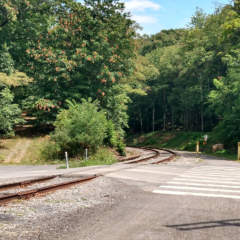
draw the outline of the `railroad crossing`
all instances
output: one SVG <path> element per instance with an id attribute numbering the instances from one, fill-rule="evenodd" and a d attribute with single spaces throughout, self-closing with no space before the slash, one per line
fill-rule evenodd
<path id="1" fill-rule="evenodd" d="M 221 240 L 232 239 L 238 239 L 240 231 L 240 172 L 239 163 L 186 152 L 177 152 L 177 157 L 165 163 L 164 159 L 171 158 L 171 153 L 157 150 L 158 154 L 145 149 L 141 149 L 141 157 L 125 161 L 111 166 L 91 167 L 78 169 L 62 170 L 51 169 L 47 170 L 46 166 L 32 169 L 34 178 L 60 172 L 62 177 L 57 180 L 51 180 L 60 182 L 78 180 L 80 176 L 97 174 L 96 178 L 91 179 L 83 184 L 71 186 L 54 192 L 50 191 L 48 195 L 17 202 L 10 202 L 5 206 L 0 207 L 0 219 L 4 227 L 4 231 L 0 230 L 0 239 L 18 239 L 45 240 L 49 239 L 86 240 L 127 240 L 192 239 L 196 240 L 215 239 Z M 17 167 L 18 173 L 9 167 L 9 174 L 24 175 L 30 179 L 31 168 Z M 13 214 L 22 209 L 21 216 Z M 15 238 L 20 235 L 19 229 L 24 229 L 19 238 Z M 34 209 L 34 220 L 31 216 L 32 209 Z M 43 182 L 40 189 L 46 189 Z M 29 220 L 33 227 L 29 230 Z M 40 209 L 49 209 L 44 212 Z M 0 179 L 3 184 L 4 178 Z M 164 162 L 155 164 L 160 161 Z"/>

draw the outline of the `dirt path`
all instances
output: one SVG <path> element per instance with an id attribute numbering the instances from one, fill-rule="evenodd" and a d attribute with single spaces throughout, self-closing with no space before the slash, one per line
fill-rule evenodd
<path id="1" fill-rule="evenodd" d="M 17 143 L 10 151 L 7 157 L 5 158 L 4 163 L 17 163 L 21 162 L 21 161 L 25 155 L 25 154 L 29 147 L 31 142 L 30 140 L 25 138 L 20 138 Z"/>

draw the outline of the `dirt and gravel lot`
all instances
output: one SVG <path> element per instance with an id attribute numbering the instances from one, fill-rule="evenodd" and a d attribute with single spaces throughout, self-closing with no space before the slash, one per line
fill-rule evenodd
<path id="1" fill-rule="evenodd" d="M 64 232 L 68 232 L 69 228 L 71 228 L 71 223 L 74 223 L 76 217 L 82 216 L 84 221 L 88 221 L 84 218 L 97 208 L 100 209 L 108 208 L 120 201 L 124 195 L 122 192 L 124 188 L 122 188 L 121 184 L 108 178 L 101 177 L 92 181 L 69 188 L 70 189 L 59 190 L 54 193 L 43 197 L 33 198 L 27 201 L 15 201 L 5 206 L 0 206 L 0 240 L 14 240 L 19 239 L 23 240 L 56 239 L 62 239 L 61 237 Z M 119 189 L 121 189 L 121 193 L 120 195 Z"/>

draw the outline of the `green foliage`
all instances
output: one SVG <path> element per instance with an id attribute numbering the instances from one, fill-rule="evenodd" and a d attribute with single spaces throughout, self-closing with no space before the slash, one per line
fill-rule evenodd
<path id="1" fill-rule="evenodd" d="M 0 72 L 6 73 L 8 75 L 12 74 L 14 71 L 14 62 L 9 52 L 8 53 L 8 49 L 5 43 L 2 47 L 2 49 L 0 45 Z"/>
<path id="2" fill-rule="evenodd" d="M 143 36 L 140 40 L 141 43 L 139 53 L 144 56 L 154 50 L 158 48 L 160 48 L 175 45 L 179 43 L 177 42 L 180 42 L 186 32 L 186 30 L 184 29 L 171 29 L 167 30 L 163 30 L 160 32 L 150 37 L 146 36 Z"/>
<path id="3" fill-rule="evenodd" d="M 195 13 L 193 17 L 192 15 L 191 21 L 191 25 L 196 28 L 200 29 L 203 28 L 206 22 L 206 15 L 202 9 L 198 8 L 197 8 Z"/>
<path id="4" fill-rule="evenodd" d="M 24 122 L 24 120 L 20 117 L 21 111 L 18 106 L 17 104 L 12 104 L 14 96 L 13 95 L 8 88 L 5 88 L 0 91 L 0 136 L 3 135 L 14 135 L 14 126 L 16 125 Z"/>
<path id="5" fill-rule="evenodd" d="M 134 47 L 133 39 L 135 35 L 134 24 L 125 12 L 123 2 L 116 0 L 106 0 L 102 1 L 88 0 L 84 2 L 72 0 L 47 1 L 26 0 L 22 1 L 4 0 L 0 4 L 0 71 L 9 74 L 13 72 L 13 67 L 19 72 L 24 72 L 34 81 L 26 87 L 21 89 L 21 93 L 16 88 L 17 96 L 16 101 L 20 103 L 23 99 L 23 105 L 25 109 L 37 118 L 37 125 L 48 125 L 53 123 L 60 108 L 66 108 L 66 99 L 71 99 L 80 102 L 82 98 L 88 98 L 99 99 L 102 104 L 104 98 L 108 98 L 107 92 L 114 84 L 119 83 L 131 73 L 133 67 Z M 11 81 L 10 77 L 6 81 Z"/>
<path id="6" fill-rule="evenodd" d="M 121 156 L 126 156 L 126 146 L 122 139 L 118 142 L 117 149 L 117 150 Z"/>
<path id="7" fill-rule="evenodd" d="M 117 132 L 115 128 L 115 126 L 111 120 L 109 120 L 107 124 L 107 135 L 105 140 L 107 144 L 108 144 L 112 147 L 117 147 L 119 139 L 118 133 Z"/>
<path id="8" fill-rule="evenodd" d="M 126 150 L 125 152 L 126 145 L 124 143 L 124 139 L 122 135 L 121 137 L 121 132 L 117 131 L 115 126 L 111 120 L 109 120 L 107 126 L 107 136 L 105 140 L 106 144 L 114 148 L 118 151 L 120 155 L 125 156 L 126 154 Z"/>
<path id="9" fill-rule="evenodd" d="M 123 2 L 116 0 L 109 0 L 103 1 L 87 0 L 83 3 L 75 0 L 64 0 L 54 1 L 50 0 L 42 1 L 28 0 L 24 1 L 2 0 L 0 6 L 0 82 L 11 87 L 16 94 L 14 101 L 20 103 L 24 110 L 36 118 L 35 124 L 39 126 L 46 126 L 51 127 L 59 111 L 67 108 L 66 99 L 70 99 L 79 103 L 81 99 L 91 97 L 99 100 L 101 106 L 107 113 L 107 118 L 113 121 L 116 138 L 112 137 L 112 144 L 122 149 L 123 143 L 124 129 L 128 125 L 127 106 L 129 100 L 127 92 L 120 83 L 129 76 L 133 69 L 134 45 L 134 38 L 135 34 L 134 23 L 125 12 Z M 66 132 L 61 134 L 59 129 L 58 135 L 54 135 L 56 141 L 63 138 L 64 146 L 58 146 L 54 151 L 54 146 L 49 146 L 49 152 L 58 152 L 62 149 L 67 149 L 69 140 Z M 96 145 L 88 139 L 88 135 L 78 141 L 83 141 L 85 145 Z M 95 142 L 102 142 L 98 138 L 102 134 L 97 134 Z M 64 116 L 63 110 L 59 116 Z M 56 129 L 61 128 L 56 125 Z"/>
<path id="10" fill-rule="evenodd" d="M 132 140 L 132 138 L 128 139 L 129 144 L 133 144 L 139 146 L 150 146 L 162 148 L 168 148 L 172 149 L 181 150 L 195 151 L 196 147 L 196 143 L 203 135 L 203 133 L 197 132 L 153 132 L 155 133 L 151 133 L 140 135 L 134 136 Z"/>
<path id="11" fill-rule="evenodd" d="M 107 122 L 104 111 L 99 111 L 98 101 L 93 103 L 91 99 L 87 100 L 82 99 L 82 104 L 77 104 L 77 103 L 68 101 L 69 108 L 67 110 L 63 110 L 58 114 L 57 119 L 55 123 L 55 130 L 51 136 L 52 143 L 54 144 L 47 147 L 45 152 L 52 158 L 56 156 L 64 156 L 64 151 L 68 152 L 70 156 L 75 156 L 80 153 L 83 153 L 85 148 L 88 148 L 90 152 L 94 152 L 98 147 L 102 145 L 104 140 L 106 136 L 107 126 Z M 55 153 L 56 150 L 56 155 L 54 155 Z"/>
<path id="12" fill-rule="evenodd" d="M 227 37 L 226 24 L 230 24 L 231 20 L 239 21 L 239 13 L 235 10 L 236 6 L 227 5 L 221 8 L 218 8 L 214 14 L 210 15 L 205 14 L 201 9 L 198 8 L 191 21 L 191 27 L 183 31 L 170 31 L 167 33 L 163 31 L 155 35 L 138 39 L 139 52 L 141 53 L 141 49 L 149 49 L 144 53 L 145 57 L 150 64 L 145 64 L 146 68 L 153 69 L 152 66 L 157 70 L 155 75 L 145 79 L 144 84 L 141 84 L 144 78 L 140 69 L 135 80 L 144 89 L 146 94 L 134 96 L 134 101 L 129 105 L 130 123 L 130 127 L 132 131 L 150 132 L 157 129 L 170 130 L 205 131 L 210 131 L 218 124 L 220 116 L 218 108 L 224 108 L 224 101 L 221 102 L 220 91 L 215 88 L 215 84 L 219 77 L 225 77 L 229 75 L 230 65 L 226 63 L 226 57 L 234 54 L 230 53 L 235 49 L 237 52 L 240 43 L 238 27 L 229 29 L 232 36 Z M 237 85 L 237 75 L 236 71 L 228 76 L 228 81 L 234 80 L 234 84 Z M 169 40 L 169 45 L 167 43 L 156 45 L 156 39 L 160 36 L 161 40 Z M 221 91 L 230 90 L 237 87 L 229 85 L 229 89 L 224 85 Z M 238 99 L 236 93 L 228 102 L 234 101 Z M 214 101 L 215 105 L 208 98 L 215 95 Z M 239 60 L 233 57 L 233 63 L 238 64 Z M 153 48 L 148 48 L 152 41 Z M 236 114 L 234 118 L 238 118 Z"/>
<path id="13" fill-rule="evenodd" d="M 221 141 L 227 145 L 236 144 L 239 140 L 240 134 L 240 130 L 239 126 L 240 120 L 240 99 L 239 95 L 240 87 L 240 52 L 239 50 L 233 50 L 223 58 L 223 60 L 228 68 L 226 76 L 214 79 L 215 89 L 211 91 L 209 100 L 221 120 L 215 129 L 216 134 Z"/>
<path id="14" fill-rule="evenodd" d="M 37 34 L 38 39 L 35 43 L 31 42 L 29 46 L 25 51 L 25 62 L 28 66 L 26 70 L 29 76 L 33 77 L 35 80 L 31 87 L 32 94 L 35 98 L 35 107 L 38 100 L 45 100 L 52 103 L 55 109 L 65 107 L 59 105 L 59 102 L 65 102 L 66 99 L 72 99 L 80 103 L 81 98 L 86 98 L 90 97 L 101 100 L 108 97 L 108 92 L 114 84 L 119 82 L 130 73 L 133 65 L 131 58 L 134 56 L 133 51 L 133 38 L 135 33 L 132 27 L 133 23 L 124 12 L 123 5 L 117 0 L 99 1 L 87 0 L 84 4 L 71 0 L 66 1 L 55 1 L 55 7 L 60 9 L 55 14 L 54 20 L 49 17 L 49 26 L 45 25 L 45 29 Z M 53 120 L 55 116 L 55 111 L 45 110 L 45 114 L 42 119 L 44 120 L 47 115 L 53 115 Z"/>
<path id="15" fill-rule="evenodd" d="M 47 141 L 42 147 L 40 153 L 40 158 L 46 161 L 52 161 L 56 160 L 61 159 L 64 157 L 63 153 L 59 145 L 52 141 Z"/>
<path id="16" fill-rule="evenodd" d="M 130 99 L 127 94 L 127 91 L 126 86 L 118 84 L 113 86 L 108 90 L 107 94 L 107 98 L 103 99 L 102 106 L 103 106 L 105 111 L 106 111 L 108 120 L 110 120 L 114 123 L 115 129 L 118 133 L 120 137 L 124 137 L 124 128 L 128 128 L 128 117 L 127 113 L 128 105 Z"/>
<path id="17" fill-rule="evenodd" d="M 1 101 L 8 99 L 8 103 L 0 109 L 1 117 L 8 120 L 0 120 L 1 132 L 11 132 L 18 121 L 19 110 L 14 103 L 20 103 L 24 110 L 37 118 L 35 124 L 52 127 L 57 115 L 56 130 L 52 137 L 53 145 L 48 145 L 48 155 L 53 159 L 56 152 L 62 156 L 63 151 L 67 151 L 74 155 L 88 146 L 94 151 L 94 146 L 102 145 L 102 140 L 124 153 L 124 137 L 126 129 L 130 127 L 130 131 L 148 132 L 161 129 L 166 130 L 211 131 L 215 127 L 216 134 L 222 142 L 233 144 L 240 138 L 239 120 L 240 104 L 239 94 L 240 88 L 239 80 L 240 44 L 240 23 L 239 0 L 216 9 L 215 13 L 208 15 L 198 8 L 191 20 L 190 27 L 186 29 L 163 30 L 155 35 L 136 38 L 135 25 L 124 9 L 124 4 L 119 0 L 87 0 L 83 1 L 69 0 L 47 1 L 25 0 L 20 1 L 10 0 L 1 0 L 0 5 L 0 85 L 10 87 L 15 98 L 6 97 L 11 93 L 4 92 Z M 88 99 L 99 100 L 99 106 L 91 102 L 98 109 L 88 113 L 84 107 L 86 117 L 95 112 L 101 113 L 100 120 L 107 123 L 102 125 L 103 134 L 96 135 L 94 140 L 92 129 L 98 125 L 97 121 L 87 122 L 79 112 L 80 106 L 90 104 L 89 102 L 78 105 L 82 98 Z M 79 127 L 87 129 L 85 133 L 78 132 Z M 72 103 L 67 104 L 66 99 L 71 99 Z M 95 116 L 89 119 L 94 120 Z"/>

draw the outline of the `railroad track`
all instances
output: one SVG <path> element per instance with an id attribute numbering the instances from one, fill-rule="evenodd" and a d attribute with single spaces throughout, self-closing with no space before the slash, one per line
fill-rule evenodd
<path id="1" fill-rule="evenodd" d="M 30 180 L 17 182 L 15 183 L 3 185 L 0 186 L 0 205 L 5 204 L 13 200 L 20 199 L 28 199 L 32 197 L 41 196 L 54 191 L 65 188 L 92 180 L 98 177 L 98 175 L 94 175 L 84 176 L 76 178 L 73 178 L 69 180 L 69 178 L 65 178 L 58 175 L 59 176 L 54 176 L 43 178 L 37 178 Z M 14 190 L 10 190 L 14 188 Z"/>
<path id="2" fill-rule="evenodd" d="M 176 153 L 172 151 L 167 149 L 159 148 L 141 147 L 140 149 L 142 149 L 146 151 L 151 151 L 152 153 L 152 155 L 147 156 L 143 156 L 139 155 L 135 156 L 135 158 L 131 157 L 133 158 L 126 160 L 125 164 L 133 164 L 143 162 L 145 162 L 149 160 L 158 158 L 164 153 L 166 156 L 165 157 L 153 162 L 150 163 L 153 164 L 158 164 L 169 161 L 173 160 L 176 156 Z M 135 148 L 138 149 L 140 148 L 133 147 L 131 148 Z M 130 160 L 132 161 L 127 161 Z"/>
<path id="3" fill-rule="evenodd" d="M 60 175 L 56 175 L 38 178 L 7 184 L 0 185 L 0 205 L 5 204 L 13 200 L 20 199 L 28 199 L 33 197 L 45 195 L 54 191 L 90 181 L 100 176 L 104 176 L 104 174 L 99 175 L 93 174 L 95 175 L 83 175 L 77 178 L 71 177 L 65 177 Z M 176 157 L 176 154 L 172 151 L 166 149 L 146 148 L 139 148 L 145 153 L 129 157 L 124 159 L 123 163 L 125 166 L 120 169 L 111 171 L 106 173 L 119 171 L 130 168 L 135 167 L 133 166 L 129 167 L 129 165 L 137 164 L 145 162 L 145 164 L 159 164 L 164 162 L 169 161 Z M 150 160 L 154 160 L 150 162 Z"/>

